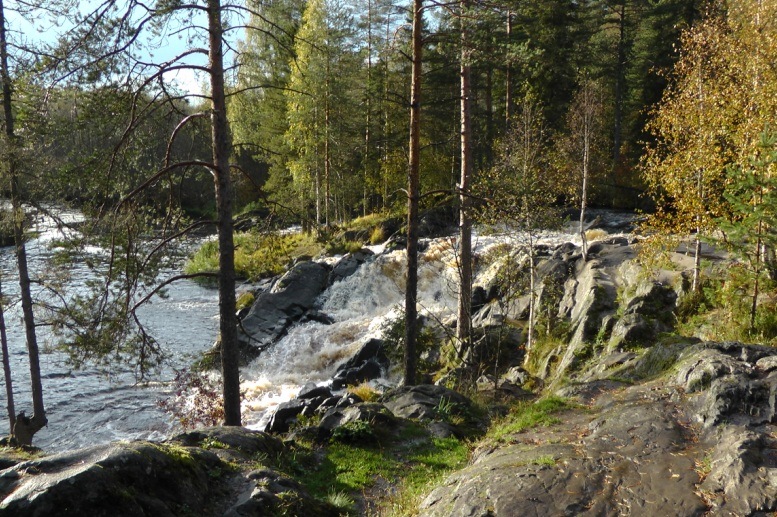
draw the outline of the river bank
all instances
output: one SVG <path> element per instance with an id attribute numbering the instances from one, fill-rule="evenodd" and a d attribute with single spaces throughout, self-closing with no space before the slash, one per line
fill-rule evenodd
<path id="1" fill-rule="evenodd" d="M 777 411 L 777 348 L 731 342 L 723 343 L 679 336 L 672 330 L 678 297 L 683 296 L 683 270 L 666 270 L 658 276 L 641 275 L 635 259 L 638 242 L 621 236 L 605 238 L 592 246 L 589 262 L 583 265 L 575 245 L 548 246 L 541 258 L 546 299 L 555 307 L 566 338 L 546 341 L 523 353 L 503 355 L 504 363 L 494 371 L 494 355 L 481 354 L 486 360 L 477 382 L 460 393 L 452 389 L 463 372 L 449 369 L 439 384 L 399 389 L 353 389 L 333 405 L 322 404 L 329 397 L 313 384 L 291 404 L 297 411 L 285 413 L 286 428 L 270 434 L 254 430 L 207 429 L 185 434 L 157 445 L 133 441 L 14 464 L 2 472 L 0 513 L 50 507 L 67 508 L 73 516 L 91 509 L 93 515 L 141 515 L 153 508 L 158 515 L 185 515 L 196 507 L 200 515 L 573 515 L 762 515 L 777 510 L 777 444 L 774 434 Z M 509 310 L 495 298 L 480 309 L 476 328 L 493 338 L 496 328 L 525 317 L 520 300 Z M 153 471 L 152 483 L 131 473 Z M 496 345 L 484 339 L 482 352 Z"/>

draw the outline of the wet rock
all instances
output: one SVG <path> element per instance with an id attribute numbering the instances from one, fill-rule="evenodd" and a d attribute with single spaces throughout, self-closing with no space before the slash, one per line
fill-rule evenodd
<path id="1" fill-rule="evenodd" d="M 162 444 L 139 442 L 104 445 L 23 462 L 0 472 L 0 515 L 57 516 L 80 516 L 87 515 L 101 517 L 151 515 L 163 517 L 181 515 L 191 508 L 197 508 L 207 514 L 212 493 L 209 473 L 218 471 L 224 466 L 215 454 L 197 448 L 171 447 Z"/>
<path id="2" fill-rule="evenodd" d="M 740 426 L 730 425 L 720 429 L 717 443 L 705 461 L 709 461 L 710 471 L 699 488 L 710 498 L 711 514 L 718 515 L 766 515 L 777 510 L 777 440 L 768 434 L 754 432 Z"/>
<path id="3" fill-rule="evenodd" d="M 388 412 L 384 405 L 376 403 L 367 403 L 361 402 L 345 407 L 336 407 L 329 410 L 322 418 L 319 427 L 322 436 L 330 436 L 338 428 L 348 423 L 357 421 L 366 422 L 374 429 L 385 429 L 393 427 L 397 424 L 397 419 Z"/>
<path id="4" fill-rule="evenodd" d="M 628 384 L 624 382 L 604 379 L 605 380 L 595 380 L 586 382 L 574 383 L 563 387 L 556 392 L 558 396 L 575 400 L 586 405 L 590 405 L 601 394 L 626 387 Z"/>
<path id="5" fill-rule="evenodd" d="M 313 515 L 325 517 L 339 517 L 340 510 L 329 503 L 312 497 L 298 482 L 271 469 L 264 468 L 252 472 L 247 475 L 248 487 L 240 496 L 237 502 L 224 513 L 224 517 L 249 517 L 269 515 Z"/>
<path id="6" fill-rule="evenodd" d="M 202 428 L 175 436 L 171 441 L 190 447 L 201 447 L 209 442 L 218 442 L 249 456 L 261 454 L 271 457 L 275 457 L 283 451 L 284 447 L 281 441 L 274 437 L 265 433 L 233 426 Z"/>
<path id="7" fill-rule="evenodd" d="M 704 390 L 710 386 L 712 382 L 722 377 L 732 375 L 737 376 L 749 374 L 748 365 L 714 348 L 703 348 L 693 347 L 692 351 L 682 354 L 686 359 L 681 361 L 675 381 L 688 393 Z"/>
<path id="8" fill-rule="evenodd" d="M 514 436 L 515 445 L 484 449 L 477 453 L 471 465 L 453 474 L 421 503 L 420 514 L 424 516 L 477 515 L 703 515 L 708 507 L 695 488 L 700 479 L 693 469 L 694 463 L 685 453 L 685 424 L 665 397 L 669 394 L 653 395 L 648 391 L 640 391 L 603 412 L 586 426 L 584 419 L 560 425 L 557 432 L 543 429 L 521 441 L 521 435 Z"/>
<path id="9" fill-rule="evenodd" d="M 330 316 L 320 311 L 316 310 L 311 310 L 307 312 L 300 318 L 299 323 L 304 323 L 312 321 L 326 325 L 330 325 L 334 323 L 334 319 Z"/>
<path id="10" fill-rule="evenodd" d="M 708 427 L 725 422 L 754 426 L 777 422 L 777 373 L 757 367 L 758 364 L 769 364 L 772 358 L 777 356 L 777 351 L 768 347 L 755 347 L 732 343 L 703 343 L 684 350 L 678 368 L 676 379 L 688 393 L 697 393 L 691 400 L 697 421 Z"/>
<path id="11" fill-rule="evenodd" d="M 768 373 L 777 370 L 777 355 L 760 358 L 756 363 L 756 367 L 764 373 Z"/>
<path id="12" fill-rule="evenodd" d="M 617 321 L 612 330 L 609 346 L 610 351 L 619 346 L 642 345 L 651 343 L 659 333 L 669 331 L 673 328 L 674 310 L 677 299 L 677 294 L 674 289 L 656 282 L 642 283 L 638 288 L 633 298 L 622 302 L 625 306 L 622 317 Z"/>
<path id="13" fill-rule="evenodd" d="M 326 386 L 319 386 L 314 383 L 308 383 L 298 393 L 296 398 L 301 399 L 312 399 L 320 397 L 325 397 L 325 399 L 332 397 L 332 394 L 330 388 Z"/>
<path id="14" fill-rule="evenodd" d="M 472 413 L 473 407 L 472 402 L 464 396 L 443 386 L 431 385 L 420 385 L 416 386 L 404 386 L 391 391 L 384 395 L 381 400 L 386 407 L 397 417 L 424 420 L 438 420 L 446 415 L 442 414 L 446 412 L 456 415 L 465 416 Z"/>
<path id="15" fill-rule="evenodd" d="M 328 398 L 323 401 L 316 410 L 316 413 L 321 414 L 325 413 L 329 409 L 336 406 L 339 401 L 344 397 L 339 395 L 337 396 L 333 396 Z"/>
<path id="16" fill-rule="evenodd" d="M 600 337 L 607 334 L 614 322 L 613 316 L 616 309 L 617 289 L 611 274 L 601 261 L 593 259 L 587 262 L 577 276 L 571 277 L 564 283 L 564 292 L 559 306 L 558 317 L 570 322 L 570 337 L 568 345 L 556 353 L 561 357 L 555 372 L 558 377 L 578 367 L 592 355 L 591 345 Z M 546 365 L 555 358 L 553 353 L 546 358 Z M 549 367 L 545 366 L 546 374 Z"/>
<path id="17" fill-rule="evenodd" d="M 420 237 L 424 238 L 431 237 L 429 238 L 438 237 L 447 234 L 455 227 L 457 218 L 457 211 L 453 205 L 441 205 L 423 210 L 419 216 L 418 231 Z"/>
<path id="18" fill-rule="evenodd" d="M 504 379 L 497 379 L 491 375 L 481 375 L 476 381 L 476 387 L 479 393 L 489 393 L 500 396 L 503 398 L 531 398 L 535 396 L 532 392 L 525 390 L 519 385 L 508 380 Z"/>
<path id="19" fill-rule="evenodd" d="M 385 352 L 385 346 L 383 341 L 379 339 L 369 339 L 355 355 L 339 366 L 332 382 L 332 389 L 341 389 L 350 385 L 354 385 L 381 377 L 389 367 L 389 359 Z"/>
<path id="20" fill-rule="evenodd" d="M 385 352 L 385 344 L 383 340 L 373 338 L 369 340 L 361 347 L 357 353 L 337 368 L 338 372 L 358 367 L 368 361 L 373 360 L 384 367 L 388 367 L 389 359 Z"/>
<path id="21" fill-rule="evenodd" d="M 255 357 L 265 348 L 284 335 L 292 323 L 299 320 L 306 312 L 313 308 L 316 300 L 326 287 L 329 271 L 326 265 L 310 261 L 297 263 L 278 280 L 271 290 L 258 294 L 250 310 L 240 323 L 238 338 L 247 356 L 252 352 Z"/>
<path id="22" fill-rule="evenodd" d="M 289 401 L 279 404 L 265 428 L 265 432 L 272 433 L 283 433 L 287 432 L 298 417 L 309 403 L 309 401 L 298 399 L 294 399 Z"/>
<path id="23" fill-rule="evenodd" d="M 329 277 L 328 284 L 331 285 L 348 277 L 355 273 L 365 262 L 374 256 L 374 253 L 368 249 L 364 248 L 356 252 L 347 254 L 344 256 L 335 264 Z"/>
<path id="24" fill-rule="evenodd" d="M 341 389 L 349 386 L 353 386 L 371 380 L 379 378 L 383 375 L 383 370 L 381 366 L 377 361 L 370 359 L 359 366 L 339 371 L 332 379 L 332 389 Z"/>
<path id="25" fill-rule="evenodd" d="M 356 404 L 363 402 L 363 401 L 359 396 L 352 393 L 347 393 L 339 398 L 334 407 L 340 408 L 344 408 Z"/>

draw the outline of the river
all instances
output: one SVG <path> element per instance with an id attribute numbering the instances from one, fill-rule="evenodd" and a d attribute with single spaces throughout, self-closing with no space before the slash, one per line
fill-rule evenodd
<path id="1" fill-rule="evenodd" d="M 188 366 L 197 355 L 212 346 L 216 338 L 218 325 L 217 313 L 218 307 L 216 290 L 192 281 L 183 280 L 171 285 L 166 298 L 157 297 L 140 311 L 142 320 L 169 355 L 161 370 L 150 382 L 139 384 L 133 372 L 118 365 L 105 369 L 91 367 L 75 370 L 68 366 L 65 355 L 53 349 L 53 338 L 44 326 L 38 328 L 41 350 L 41 365 L 43 390 L 49 425 L 35 435 L 34 444 L 48 451 L 59 451 L 122 439 L 162 439 L 177 429 L 177 423 L 157 406 L 157 401 L 167 396 L 168 382 L 174 375 L 174 369 Z M 16 411 L 26 410 L 27 415 L 32 414 L 29 381 L 29 369 L 19 303 L 15 303 L 5 308 L 14 385 Z M 27 245 L 31 275 L 34 279 L 49 266 L 52 255 L 49 243 L 62 235 L 45 219 L 38 219 L 37 234 Z M 0 266 L 2 270 L 3 292 L 14 302 L 18 296 L 18 276 L 16 272 L 14 248 L 0 248 Z M 82 289 L 90 274 L 85 266 L 72 263 L 73 276 L 67 288 L 75 290 Z M 3 403 L 0 433 L 8 432 L 5 389 L 0 397 Z M 33 286 L 34 297 L 41 295 Z"/>
<path id="2" fill-rule="evenodd" d="M 35 445 L 49 451 L 58 451 L 122 439 L 162 439 L 179 430 L 176 422 L 158 407 L 157 402 L 167 396 L 174 369 L 189 366 L 193 359 L 213 345 L 217 335 L 217 291 L 212 288 L 185 279 L 172 285 L 166 298 L 156 298 L 140 312 L 143 321 L 170 356 L 160 374 L 149 383 L 138 385 L 132 372 L 114 367 L 110 372 L 93 368 L 73 370 L 68 367 L 62 353 L 49 350 L 41 356 L 44 394 L 49 425 L 35 436 Z M 384 252 L 380 247 L 375 247 L 376 256 L 353 275 L 329 288 L 319 299 L 319 309 L 336 321 L 331 325 L 309 322 L 294 326 L 282 339 L 241 372 L 241 389 L 244 393 L 243 420 L 248 427 L 262 429 L 275 405 L 292 398 L 306 382 L 326 383 L 335 372 L 338 365 L 352 355 L 370 337 L 378 336 L 385 320 L 397 316 L 404 299 L 404 270 L 406 262 L 403 251 Z M 454 317 L 456 302 L 456 275 L 454 250 L 451 239 L 425 240 L 419 262 L 419 294 L 421 313 L 443 322 Z M 31 413 L 25 343 L 18 304 L 6 310 L 18 411 L 24 409 Z M 57 232 L 50 228 L 41 232 L 28 246 L 32 271 L 43 271 L 52 255 L 47 245 Z M 18 289 L 12 248 L 0 248 L 4 292 Z M 507 233 L 475 237 L 475 252 L 480 253 L 490 247 L 516 238 Z M 573 224 L 565 231 L 545 233 L 539 241 L 551 245 L 567 241 L 578 242 Z M 88 278 L 88 268 L 74 264 L 75 281 L 71 288 L 78 289 Z M 389 385 L 399 380 L 397 372 L 378 382 Z M 42 342 L 50 344 L 51 337 L 41 328 Z"/>

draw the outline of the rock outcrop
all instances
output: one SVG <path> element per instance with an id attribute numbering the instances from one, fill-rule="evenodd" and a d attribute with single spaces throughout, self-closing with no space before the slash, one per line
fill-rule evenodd
<path id="1" fill-rule="evenodd" d="M 673 357 L 676 363 L 664 362 L 664 373 L 656 380 L 636 384 L 598 379 L 563 388 L 562 393 L 586 404 L 585 408 L 567 410 L 551 428 L 513 434 L 501 443 L 481 447 L 468 467 L 450 476 L 441 486 L 432 491 L 421 506 L 421 516 L 475 515 L 667 515 L 690 516 L 713 515 L 764 515 L 777 509 L 777 439 L 774 435 L 776 374 L 773 365 L 777 358 L 777 349 L 733 343 L 670 344 L 662 357 Z M 642 370 L 639 358 L 616 364 L 616 375 L 626 377 Z"/>
<path id="2" fill-rule="evenodd" d="M 164 443 L 136 442 L 103 445 L 22 462 L 0 472 L 0 515 L 40 517 L 57 516 L 145 516 L 218 515 L 241 516 L 278 514 L 288 508 L 294 508 L 298 515 L 339 515 L 334 507 L 314 499 L 295 481 L 286 478 L 268 466 L 260 468 L 235 468 L 239 466 L 258 465 L 257 458 L 275 458 L 286 448 L 279 440 L 263 433 L 236 428 L 211 428 L 184 434 Z"/>

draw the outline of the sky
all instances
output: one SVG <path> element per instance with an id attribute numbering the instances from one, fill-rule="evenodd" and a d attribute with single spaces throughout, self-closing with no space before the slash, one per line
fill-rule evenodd
<path id="1" fill-rule="evenodd" d="M 204 29 L 198 31 L 192 27 L 203 28 L 206 23 L 205 13 L 197 12 L 191 19 L 174 21 L 163 28 L 160 35 L 155 37 L 152 44 L 155 48 L 151 51 L 141 51 L 141 58 L 156 62 L 163 62 L 171 59 L 185 50 L 189 47 L 188 38 L 198 33 L 202 33 Z M 57 25 L 48 20 L 42 19 L 30 21 L 29 17 L 21 16 L 14 8 L 16 2 L 5 2 L 9 40 L 16 41 L 20 39 L 32 42 L 40 41 L 45 42 L 54 42 L 58 35 L 72 27 L 74 23 L 65 21 Z M 197 94 L 202 93 L 207 78 L 193 69 L 185 69 L 172 72 L 165 75 L 166 79 L 177 84 L 183 90 Z M 98 3 L 93 0 L 76 2 L 83 13 Z M 206 64 L 207 59 L 204 55 L 200 55 L 195 58 L 189 59 L 188 63 L 202 65 Z M 233 31 L 231 38 L 236 39 L 242 36 L 242 31 Z M 206 43 L 202 41 L 194 45 L 202 46 Z"/>

